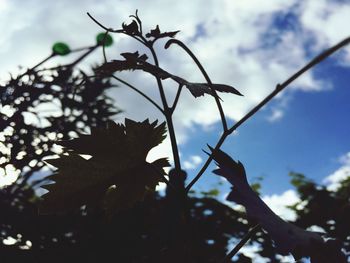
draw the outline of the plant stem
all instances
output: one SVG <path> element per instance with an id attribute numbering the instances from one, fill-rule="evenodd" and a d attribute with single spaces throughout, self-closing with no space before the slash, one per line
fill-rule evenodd
<path id="1" fill-rule="evenodd" d="M 171 112 L 172 113 L 173 113 L 175 109 L 179 99 L 183 86 L 184 85 L 180 84 L 179 85 L 174 101 L 172 107 L 170 108 Z"/>
<path id="2" fill-rule="evenodd" d="M 164 91 L 160 78 L 156 77 L 157 83 L 163 106 L 163 110 L 152 100 L 150 98 L 134 87 L 133 87 L 125 82 L 122 82 L 127 85 L 136 91 L 149 101 L 159 109 L 165 116 L 169 132 L 169 135 L 172 147 L 173 154 L 175 167 L 175 170 L 181 171 L 181 165 L 180 161 L 178 148 L 176 140 L 175 132 L 173 123 L 172 119 L 172 115 L 173 109 L 169 108 Z M 159 67 L 159 64 L 157 56 L 152 44 L 153 43 L 149 43 L 141 34 L 137 37 L 127 34 L 136 40 L 140 42 L 147 47 L 148 47 L 151 52 L 156 66 Z M 127 33 L 122 30 L 115 30 L 106 27 L 99 22 L 91 15 L 88 12 L 87 14 L 95 23 L 108 32 L 121 33 Z M 136 14 L 135 18 L 139 21 Z"/>
<path id="3" fill-rule="evenodd" d="M 171 143 L 174 161 L 175 170 L 179 172 L 181 171 L 181 166 L 179 154 L 178 147 L 176 139 L 175 131 L 172 118 L 172 114 L 173 110 L 168 106 L 161 80 L 159 77 L 156 77 L 157 83 L 159 90 L 162 102 L 163 103 L 164 113 L 166 120 L 169 132 L 169 135 Z M 157 56 L 155 51 L 152 45 L 148 44 L 147 46 L 150 50 L 156 66 L 159 67 L 159 64 Z"/>
<path id="4" fill-rule="evenodd" d="M 200 70 L 202 74 L 206 80 L 211 90 L 212 91 L 220 114 L 221 120 L 223 126 L 223 130 L 224 132 L 228 129 L 227 124 L 224 112 L 218 96 L 216 90 L 213 88 L 212 83 L 209 77 L 204 68 L 201 64 L 197 58 L 189 48 L 182 42 L 176 39 L 170 39 L 165 45 L 166 50 L 172 44 L 176 44 L 183 48 L 193 60 Z"/>
<path id="5" fill-rule="evenodd" d="M 317 56 L 308 63 L 302 68 L 281 84 L 278 84 L 275 89 L 250 111 L 241 119 L 230 128 L 223 133 L 215 147 L 217 150 L 222 145 L 227 136 L 236 130 L 240 126 L 264 106 L 279 93 L 304 73 L 328 57 L 332 54 L 346 45 L 350 44 L 350 36 L 334 46 L 326 50 Z M 187 193 L 191 188 L 199 179 L 205 171 L 209 165 L 213 158 L 210 155 L 207 160 L 193 180 L 189 184 L 186 188 Z"/>
<path id="6" fill-rule="evenodd" d="M 186 193 L 188 193 L 194 184 L 199 180 L 203 173 L 204 173 L 211 162 L 213 158 L 212 159 L 212 155 L 213 154 L 209 155 L 206 161 L 198 173 L 195 177 L 188 185 L 185 190 Z M 226 130 L 219 139 L 214 149 L 217 150 L 219 149 L 229 134 Z"/>
<path id="7" fill-rule="evenodd" d="M 73 67 L 79 63 L 86 57 L 90 54 L 96 49 L 99 47 L 99 44 L 96 44 L 96 45 L 89 48 L 88 49 L 88 50 L 72 63 L 68 65 L 68 66 L 72 68 Z"/>
<path id="8" fill-rule="evenodd" d="M 171 142 L 172 149 L 174 161 L 175 170 L 179 172 L 181 171 L 181 166 L 178 148 L 176 139 L 175 130 L 173 124 L 171 113 L 167 110 L 165 115 L 168 127 L 170 140 Z"/>
<path id="9" fill-rule="evenodd" d="M 240 241 L 225 257 L 221 262 L 222 263 L 226 263 L 231 262 L 232 257 L 244 246 L 255 233 L 259 230 L 260 226 L 261 225 L 257 224 L 251 229 L 249 231 Z"/>

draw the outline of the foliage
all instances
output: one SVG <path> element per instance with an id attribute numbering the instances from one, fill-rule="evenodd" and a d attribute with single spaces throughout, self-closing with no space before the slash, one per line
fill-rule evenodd
<path id="1" fill-rule="evenodd" d="M 1 219 L 1 239 L 5 241 L 9 236 L 18 238 L 12 246 L 0 245 L 4 262 L 14 260 L 40 262 L 106 261 L 112 258 L 119 262 L 230 262 L 244 243 L 259 245 L 259 254 L 273 262 L 278 262 L 278 253 L 286 254 L 291 253 L 297 258 L 301 256 L 311 256 L 313 262 L 324 263 L 325 251 L 331 251 L 330 255 L 340 254 L 341 244 L 348 250 L 349 229 L 343 218 L 348 219 L 349 183 L 344 181 L 342 187 L 335 192 L 317 186 L 300 174 L 292 175 L 292 183 L 297 189 L 305 206 L 301 211 L 298 204 L 294 207 L 299 216 L 296 222 L 301 228 L 281 220 L 263 203 L 256 192 L 248 185 L 243 165 L 219 150 L 226 138 L 292 82 L 309 69 L 348 43 L 350 39 L 345 40 L 321 54 L 281 84 L 245 116 L 230 128 L 227 122 L 218 92 L 226 92 L 234 95 L 243 96 L 237 89 L 229 85 L 212 83 L 202 65 L 185 44 L 175 38 L 178 31 L 162 32 L 158 25 L 148 33 L 143 32 L 142 23 L 136 12 L 129 24 L 123 23 L 120 29 L 107 28 L 89 15 L 91 19 L 106 31 L 97 36 L 95 45 L 84 49 L 84 53 L 74 62 L 51 69 L 37 69 L 42 63 L 58 55 L 67 55 L 78 50 L 71 50 L 65 43 L 59 42 L 54 45 L 52 55 L 39 64 L 1 86 L 2 108 L 1 114 L 4 121 L 0 127 L 4 137 L 3 145 L 11 149 L 0 158 L 3 165 L 12 165 L 23 172 L 20 182 L 1 189 L 1 209 L 7 215 Z M 182 170 L 174 126 L 172 118 L 184 86 L 196 98 L 208 94 L 215 100 L 222 123 L 223 132 L 217 143 L 208 154 L 208 159 L 195 177 L 185 186 L 186 172 Z M 123 84 L 141 95 L 164 115 L 165 122 L 157 126 L 157 122 L 126 120 L 123 125 L 110 121 L 111 116 L 119 112 L 105 92 L 112 86 L 111 79 Z M 158 40 L 168 40 L 165 45 L 166 50 L 173 45 L 181 47 L 193 60 L 205 78 L 205 83 L 190 82 L 161 68 L 154 45 Z M 202 193 L 202 197 L 188 195 L 192 187 L 201 177 L 214 158 L 220 167 L 213 172 L 225 177 L 234 187 L 227 199 L 245 205 L 247 212 L 231 208 L 212 198 L 218 194 L 216 189 Z M 108 60 L 104 49 L 112 44 L 110 33 L 124 34 L 143 44 L 151 55 L 152 63 L 146 54 L 140 55 L 138 51 L 122 53 L 123 60 Z M 140 70 L 155 77 L 161 101 L 160 105 L 138 88 L 116 76 L 117 72 Z M 59 157 L 45 160 L 57 168 L 46 180 L 45 188 L 50 191 L 41 198 L 37 197 L 28 179 L 44 165 L 43 158 L 59 153 Z M 145 161 L 148 152 L 162 142 L 165 137 L 166 129 L 170 139 L 175 165 L 165 177 L 164 167 L 169 165 L 167 159 L 163 158 L 150 162 Z M 104 63 L 93 68 L 93 76 L 72 69 L 98 47 L 103 47 Z M 311 224 L 321 226 L 340 242 L 324 242 L 320 235 L 303 230 Z M 59 113 L 43 116 L 34 110 L 36 106 L 51 102 L 58 103 Z M 163 80 L 171 80 L 178 84 L 175 100 L 170 105 L 163 86 Z M 164 198 L 154 191 L 157 183 L 162 181 L 168 183 Z M 39 121 L 28 124 L 24 113 L 33 114 L 39 120 L 45 120 L 46 125 Z M 327 249 L 316 254 L 310 238 L 315 240 Z M 239 243 L 229 254 L 225 253 L 229 239 Z M 253 262 L 246 255 L 235 256 L 234 262 Z M 331 206 L 329 214 L 317 216 L 326 207 Z M 63 146 L 63 153 L 55 150 L 54 143 Z"/>
<path id="2" fill-rule="evenodd" d="M 145 158 L 150 150 L 162 142 L 165 137 L 165 122 L 156 127 L 157 121 L 150 124 L 148 120 L 138 123 L 126 118 L 125 125 L 119 125 L 113 122 L 108 122 L 106 128 L 93 128 L 91 135 L 82 135 L 78 138 L 68 141 L 58 142 L 68 150 L 66 154 L 61 155 L 60 158 L 45 160 L 50 164 L 58 168 L 57 172 L 48 178 L 56 182 L 42 187 L 50 191 L 43 196 L 44 200 L 41 205 L 40 213 L 62 213 L 81 206 L 93 204 L 104 198 L 103 203 L 109 214 L 133 206 L 136 201 L 142 200 L 147 192 L 154 191 L 157 184 L 162 181 L 165 174 L 163 167 L 169 166 L 167 159 L 158 159 L 151 163 L 146 162 Z M 79 154 L 92 156 L 87 160 Z"/>
<path id="3" fill-rule="evenodd" d="M 180 257 L 180 250 L 175 251 L 168 248 L 176 241 L 170 239 L 170 230 L 175 231 L 182 228 L 169 227 L 171 219 L 174 215 L 169 208 L 169 198 L 163 198 L 156 193 L 148 195 L 142 203 L 136 204 L 133 208 L 122 211 L 107 221 L 99 210 L 84 210 L 59 216 L 38 216 L 36 206 L 38 200 L 31 189 L 25 187 L 15 195 L 11 192 L 13 186 L 0 190 L 1 200 L 0 208 L 4 216 L 1 216 L 2 230 L 7 232 L 0 238 L 5 239 L 9 235 L 15 237 L 20 233 L 17 243 L 12 246 L 0 246 L 2 262 L 24 262 L 29 262 L 32 258 L 41 259 L 33 262 L 42 262 L 52 260 L 49 262 L 74 262 L 78 259 L 84 261 L 107 261 L 112 254 L 118 262 L 164 262 L 166 258 Z M 225 256 L 227 243 L 231 240 L 241 239 L 254 223 L 254 219 L 247 217 L 243 211 L 233 209 L 212 198 L 202 197 L 192 197 L 187 199 L 185 217 L 177 223 L 186 225 L 185 247 L 194 260 L 188 262 L 216 262 Z M 307 184 L 319 189 L 308 193 L 308 203 L 301 208 L 297 203 L 294 208 L 298 215 L 296 222 L 298 226 L 305 228 L 316 225 L 322 227 L 330 237 L 337 238 L 341 241 L 345 250 L 350 253 L 349 239 L 350 231 L 348 224 L 349 212 L 344 204 L 350 197 L 349 192 L 345 196 L 343 187 L 334 192 L 326 190 L 322 187 L 311 182 Z M 270 262 L 280 262 L 276 250 L 267 234 L 259 230 L 249 243 L 258 245 L 259 249 L 258 254 L 263 257 L 268 258 Z M 318 202 L 319 198 L 334 200 L 327 216 L 323 217 L 326 211 L 315 209 L 316 205 L 323 208 Z M 234 262 L 255 262 L 253 258 L 241 255 L 241 260 L 235 259 Z M 24 246 L 27 240 L 31 240 L 32 246 L 30 251 L 18 249 Z M 16 205 L 10 205 L 15 198 Z M 303 189 L 297 187 L 298 194 Z M 55 253 L 54 258 L 48 251 Z M 180 245 L 184 239 L 179 239 Z"/>
<path id="4" fill-rule="evenodd" d="M 20 171 L 25 183 L 32 175 L 44 166 L 43 158 L 50 156 L 59 152 L 55 146 L 56 140 L 65 140 L 75 136 L 79 133 L 88 131 L 92 127 L 103 127 L 109 119 L 120 111 L 114 105 L 114 101 L 106 94 L 107 90 L 113 87 L 108 77 L 87 78 L 85 72 L 77 68 L 78 63 L 88 54 L 101 45 L 97 44 L 88 49 L 83 55 L 71 63 L 53 68 L 46 68 L 36 69 L 43 63 L 39 64 L 16 77 L 11 76 L 10 80 L 0 86 L 1 108 L 0 113 L 1 117 L 0 128 L 0 133 L 3 137 L 0 143 L 0 158 L 1 170 L 11 166 Z M 56 43 L 53 47 L 53 53 L 44 62 L 58 55 L 67 55 L 70 51 L 69 45 L 62 43 Z"/>
<path id="5" fill-rule="evenodd" d="M 244 206 L 249 217 L 255 218 L 274 241 L 278 252 L 282 254 L 292 253 L 295 259 L 299 260 L 303 257 L 310 257 L 312 262 L 323 262 L 324 257 L 333 262 L 346 262 L 345 256 L 341 252 L 341 245 L 331 241 L 324 241 L 322 237 L 317 233 L 311 231 L 307 231 L 292 224 L 284 221 L 275 214 L 259 197 L 248 184 L 244 167 L 240 162 L 235 161 L 225 153 L 220 150 L 213 151 L 210 147 L 214 160 L 216 161 L 219 168 L 213 171 L 215 173 L 227 179 L 234 187 L 227 197 L 227 200 L 235 202 Z M 296 174 L 291 182 L 303 189 L 306 181 L 304 176 Z"/>

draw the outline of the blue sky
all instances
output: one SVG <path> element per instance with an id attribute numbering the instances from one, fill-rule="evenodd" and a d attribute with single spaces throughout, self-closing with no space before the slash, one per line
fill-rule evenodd
<path id="1" fill-rule="evenodd" d="M 223 94 L 225 112 L 232 124 L 236 121 L 274 89 L 275 85 L 282 82 L 318 53 L 350 35 L 350 5 L 343 1 L 319 1 L 273 0 L 265 1 L 263 6 L 259 0 L 239 1 L 207 1 L 204 6 L 201 1 L 134 1 L 73 1 L 63 0 L 54 2 L 7 0 L 1 0 L 0 5 L 0 27 L 2 34 L 0 41 L 0 75 L 3 80 L 9 72 L 15 72 L 18 65 L 32 66 L 45 56 L 55 41 L 68 42 L 72 48 L 89 45 L 100 30 L 85 14 L 87 10 L 109 27 L 117 27 L 138 9 L 145 27 L 151 29 L 158 23 L 163 30 L 181 30 L 178 37 L 189 46 L 202 62 L 214 82 L 232 84 L 246 96 L 240 97 Z M 347 48 L 302 77 L 271 103 L 238 129 L 238 133 L 228 138 L 222 148 L 244 163 L 250 180 L 263 175 L 262 188 L 264 195 L 281 194 L 290 189 L 288 171 L 302 172 L 319 183 L 337 171 L 347 171 L 349 164 L 346 157 L 350 149 L 350 124 L 348 120 L 350 91 L 347 84 L 349 80 L 350 52 Z M 208 97 L 195 99 L 187 92 L 183 92 L 175 118 L 183 165 L 188 168 L 189 178 L 194 175 L 205 158 L 204 150 L 207 143 L 214 145 L 221 132 L 218 114 L 212 99 Z M 127 88 L 120 88 L 114 95 L 119 106 L 125 110 L 125 114 L 116 118 L 120 122 L 125 116 L 137 120 L 161 118 L 159 114 L 141 98 Z M 172 47 L 166 51 L 159 45 L 160 62 L 164 68 L 193 81 L 204 81 L 197 69 L 179 48 Z M 118 58 L 118 54 L 127 51 L 143 51 L 135 42 L 114 35 L 116 45 L 108 51 L 108 58 Z M 145 92 L 159 102 L 159 97 L 152 85 L 145 84 L 153 80 L 143 74 L 126 74 L 120 75 L 137 86 L 142 86 Z M 210 173 L 213 165 L 198 183 L 198 189 L 212 188 L 219 180 Z M 159 156 L 167 156 L 171 153 L 168 142 L 151 153 L 149 159 Z M 102 53 L 92 57 L 86 64 L 102 60 Z M 170 97 L 175 94 L 171 84 L 166 90 Z"/>
<path id="2" fill-rule="evenodd" d="M 233 158 L 238 158 L 245 164 L 247 171 L 251 178 L 262 176 L 263 193 L 271 194 L 278 193 L 290 188 L 288 175 L 289 171 L 301 172 L 317 182 L 322 183 L 324 177 L 330 174 L 339 167 L 338 157 L 348 152 L 350 145 L 348 137 L 350 133 L 350 126 L 347 120 L 350 109 L 349 99 L 350 93 L 348 87 L 349 75 L 346 70 L 335 65 L 332 60 L 319 67 L 320 75 L 327 71 L 335 86 L 333 90 L 316 93 L 295 93 L 284 112 L 283 118 L 272 123 L 267 121 L 268 109 L 260 112 L 238 129 L 238 135 L 233 137 L 229 138 L 223 149 L 232 154 Z M 195 147 L 196 142 L 188 144 L 188 148 Z M 273 101 L 270 107 L 275 104 Z"/>

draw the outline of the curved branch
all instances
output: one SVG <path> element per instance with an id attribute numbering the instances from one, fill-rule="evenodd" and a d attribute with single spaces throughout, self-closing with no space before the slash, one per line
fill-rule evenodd
<path id="1" fill-rule="evenodd" d="M 179 84 L 179 86 L 174 100 L 173 104 L 170 109 L 171 110 L 171 114 L 173 113 L 175 109 L 179 99 L 183 86 L 182 84 Z"/>
<path id="2" fill-rule="evenodd" d="M 115 30 L 117 29 L 108 28 L 99 22 L 88 12 L 87 13 L 87 14 L 89 17 L 91 19 L 99 26 L 106 31 L 114 33 L 122 33 L 127 35 L 142 43 L 143 44 L 145 44 L 142 40 L 138 38 L 133 35 L 127 34 L 123 29 Z"/>
<path id="3" fill-rule="evenodd" d="M 208 157 L 208 158 L 198 173 L 186 187 L 185 192 L 188 193 L 192 187 L 200 178 L 206 170 L 209 165 L 213 159 L 213 158 L 211 153 Z M 228 135 L 229 135 L 227 131 L 225 131 L 222 135 L 214 148 L 216 150 L 218 150 L 221 146 L 225 140 Z"/>
<path id="4" fill-rule="evenodd" d="M 214 149 L 219 149 L 228 135 L 229 135 L 258 111 L 278 94 L 299 77 L 304 73 L 328 57 L 338 50 L 350 43 L 350 36 L 334 46 L 326 50 L 317 56 L 308 63 L 302 68 L 281 84 L 277 85 L 274 91 L 273 91 L 267 96 L 257 105 L 242 118 L 230 128 L 222 134 L 222 135 Z M 193 180 L 189 184 L 186 188 L 187 193 L 191 188 L 199 179 L 205 171 L 209 165 L 212 160 L 211 154 L 207 160 Z"/>
<path id="5" fill-rule="evenodd" d="M 88 12 L 87 13 L 87 14 L 89 17 L 91 19 L 99 26 L 105 30 L 111 32 L 117 33 L 121 33 L 124 31 L 122 30 L 113 30 L 115 29 L 105 27 L 105 26 L 98 21 Z"/>
<path id="6" fill-rule="evenodd" d="M 226 120 L 224 112 L 218 96 L 216 90 L 212 87 L 212 83 L 208 75 L 203 67 L 199 61 L 189 48 L 182 42 L 176 39 L 170 39 L 165 45 L 165 49 L 169 48 L 171 44 L 176 44 L 186 51 L 187 54 L 191 57 L 198 67 L 205 78 L 208 84 L 214 95 L 215 100 L 219 111 L 223 127 L 224 132 L 228 129 Z"/>

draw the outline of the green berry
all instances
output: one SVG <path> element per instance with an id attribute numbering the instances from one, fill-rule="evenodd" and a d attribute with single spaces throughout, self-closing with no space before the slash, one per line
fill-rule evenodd
<path id="1" fill-rule="evenodd" d="M 104 41 L 104 46 L 107 47 L 111 46 L 113 43 L 113 39 L 108 33 L 107 35 L 104 33 L 99 33 L 96 38 L 97 43 L 100 45 L 102 45 Z"/>
<path id="2" fill-rule="evenodd" d="M 53 45 L 52 49 L 53 53 L 61 56 L 64 56 L 70 53 L 71 51 L 69 47 L 66 43 L 61 42 L 57 42 Z"/>

